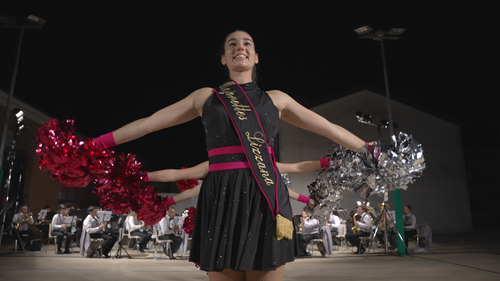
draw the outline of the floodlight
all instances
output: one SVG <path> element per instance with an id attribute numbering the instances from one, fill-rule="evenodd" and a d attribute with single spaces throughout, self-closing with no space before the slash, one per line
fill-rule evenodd
<path id="1" fill-rule="evenodd" d="M 13 109 L 13 111 L 17 119 L 17 122 L 18 124 L 24 120 L 24 113 L 21 109 L 17 108 Z"/>
<path id="2" fill-rule="evenodd" d="M 387 32 L 388 35 L 393 35 L 398 36 L 402 34 L 406 29 L 407 28 L 390 28 L 392 29 Z"/>
<path id="3" fill-rule="evenodd" d="M 353 30 L 359 35 L 363 35 L 368 33 L 372 31 L 373 30 L 370 26 L 367 25 L 360 27 L 356 29 Z"/>
<path id="4" fill-rule="evenodd" d="M 29 15 L 26 19 L 28 22 L 38 25 L 43 26 L 45 24 L 46 20 L 43 19 L 33 15 Z"/>

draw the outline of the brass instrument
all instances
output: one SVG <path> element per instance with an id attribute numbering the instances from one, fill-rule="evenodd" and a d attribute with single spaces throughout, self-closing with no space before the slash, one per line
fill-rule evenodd
<path id="1" fill-rule="evenodd" d="M 27 213 L 25 214 L 23 214 L 20 219 L 21 219 L 21 220 L 20 224 L 19 222 L 14 222 L 15 224 L 15 229 L 18 230 L 19 230 L 21 226 L 27 223 L 29 223 L 29 222 L 32 218 L 32 216 Z"/>
<path id="2" fill-rule="evenodd" d="M 380 226 L 384 231 L 386 230 L 385 221 L 385 216 L 386 212 L 390 207 L 390 205 L 389 204 L 381 203 L 377 205 L 381 208 L 381 214 L 383 214 L 385 215 L 381 217 L 380 222 Z"/>
<path id="3" fill-rule="evenodd" d="M 355 213 L 353 216 L 353 222 L 354 226 L 352 228 L 352 232 L 355 233 L 359 232 L 360 231 L 360 227 L 354 223 L 357 221 L 358 221 L 356 217 L 359 216 L 358 213 Z"/>

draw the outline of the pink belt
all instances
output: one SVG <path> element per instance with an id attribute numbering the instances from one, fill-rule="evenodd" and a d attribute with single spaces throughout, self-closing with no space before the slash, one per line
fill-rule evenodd
<path id="1" fill-rule="evenodd" d="M 243 169 L 250 168 L 250 164 L 246 161 L 241 161 L 237 162 L 230 162 L 211 164 L 209 166 L 209 172 L 213 171 L 217 171 L 235 169 Z M 226 147 L 216 148 L 208 151 L 208 156 L 210 157 L 218 155 L 227 154 L 241 154 L 245 153 L 245 152 L 242 146 L 228 146 Z M 269 154 L 273 154 L 273 147 L 268 147 Z"/>

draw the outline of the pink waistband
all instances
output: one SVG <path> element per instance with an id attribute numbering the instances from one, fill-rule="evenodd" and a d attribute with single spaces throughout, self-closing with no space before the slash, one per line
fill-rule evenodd
<path id="1" fill-rule="evenodd" d="M 208 152 L 208 156 L 210 157 L 218 155 L 227 154 L 232 154 L 245 153 L 245 152 L 242 146 L 226 146 L 228 147 L 223 147 L 212 149 L 209 151 Z M 272 154 L 273 153 L 273 149 L 272 147 L 268 147 L 268 151 Z"/>
<path id="2" fill-rule="evenodd" d="M 250 168 L 250 164 L 247 162 L 227 162 L 225 163 L 210 164 L 209 167 L 209 172 L 214 171 L 218 171 L 236 169 L 245 169 Z"/>
<path id="3" fill-rule="evenodd" d="M 243 162 L 229 162 L 213 164 L 209 164 L 209 172 L 214 171 L 228 170 L 235 169 L 246 169 L 251 167 L 248 161 Z M 234 154 L 245 153 L 245 152 L 242 146 L 229 146 L 213 149 L 207 152 L 209 157 L 218 155 L 229 154 Z M 268 148 L 269 154 L 273 154 L 273 148 L 269 147 Z"/>

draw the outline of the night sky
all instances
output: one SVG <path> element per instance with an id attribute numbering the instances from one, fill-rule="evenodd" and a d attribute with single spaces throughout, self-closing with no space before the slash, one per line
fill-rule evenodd
<path id="1" fill-rule="evenodd" d="M 156 111 L 181 99 L 198 88 L 219 86 L 226 78 L 220 62 L 220 49 L 226 34 L 237 29 L 247 30 L 252 36 L 260 57 L 259 84 L 262 89 L 278 89 L 287 93 L 305 106 L 325 97 L 365 86 L 385 93 L 380 43 L 359 38 L 353 30 L 365 24 L 376 28 L 407 27 L 400 41 L 386 41 L 386 56 L 392 98 L 455 123 L 462 128 L 464 148 L 496 148 L 500 133 L 495 102 L 498 95 L 498 16 L 493 5 L 481 4 L 477 1 L 469 5 L 448 1 L 429 4 L 404 4 L 400 1 L 370 1 L 364 5 L 344 4 L 312 5 L 315 1 L 303 2 L 296 6 L 261 5 L 256 2 L 229 5 L 185 4 L 157 1 L 128 4 L 124 1 L 1 1 L 0 12 L 21 19 L 31 14 L 48 20 L 42 30 L 25 30 L 14 96 L 54 118 L 75 120 L 77 131 L 88 137 L 96 137 Z M 135 153 L 146 170 L 192 166 L 207 159 L 204 142 L 204 131 L 199 117 L 189 123 L 154 133 L 139 140 L 119 146 L 116 150 Z M 0 28 L 0 87 L 8 93 L 16 45 L 16 31 Z"/>

